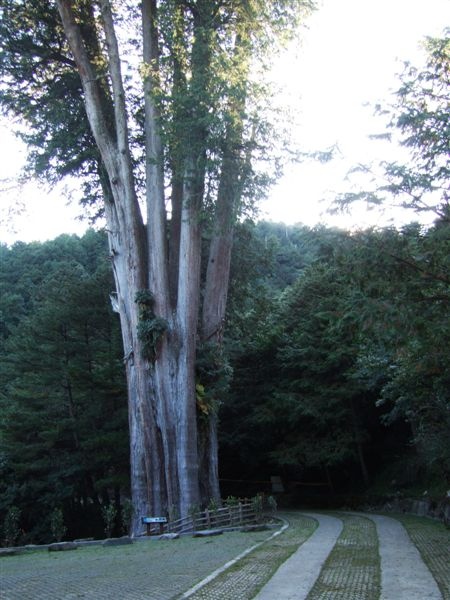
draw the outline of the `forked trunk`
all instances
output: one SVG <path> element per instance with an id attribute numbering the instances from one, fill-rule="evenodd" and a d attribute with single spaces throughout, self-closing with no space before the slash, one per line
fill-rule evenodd
<path id="1" fill-rule="evenodd" d="M 242 179 L 239 151 L 242 140 L 242 123 L 229 126 L 225 142 L 226 150 L 218 196 L 216 222 L 209 261 L 200 336 L 198 330 L 200 295 L 201 222 L 207 159 L 209 104 L 203 101 L 210 93 L 210 70 L 216 31 L 212 24 L 217 16 L 215 7 L 206 1 L 197 2 L 192 10 L 192 46 L 190 56 L 190 79 L 178 77 L 176 88 L 186 85 L 192 97 L 177 117 L 187 116 L 191 125 L 179 127 L 183 146 L 173 159 L 173 203 L 171 252 L 168 247 L 165 198 L 164 155 L 160 132 L 160 116 L 157 103 L 159 60 L 159 43 L 156 0 L 142 0 L 142 10 L 145 110 L 147 235 L 137 199 L 129 141 L 123 80 L 110 0 L 99 0 L 98 19 L 102 26 L 94 53 L 79 20 L 80 5 L 72 0 L 56 0 L 66 35 L 82 81 L 87 116 L 107 175 L 105 179 L 105 209 L 121 324 L 128 389 L 132 502 L 134 509 L 132 534 L 141 532 L 141 517 L 147 515 L 159 516 L 177 512 L 183 516 L 200 503 L 197 433 L 196 362 L 197 337 L 220 346 L 228 285 L 233 222 Z M 205 431 L 202 458 L 202 498 L 219 498 L 217 463 L 217 414 L 212 412 Z M 184 39 L 183 12 L 184 3 L 179 3 L 180 42 Z M 181 51 L 178 75 L 186 57 Z M 146 309 L 139 304 L 138 297 L 146 299 Z M 88 35 L 96 37 L 96 24 Z M 143 318 L 148 329 L 143 338 Z M 104 62 L 96 55 L 103 50 Z"/>

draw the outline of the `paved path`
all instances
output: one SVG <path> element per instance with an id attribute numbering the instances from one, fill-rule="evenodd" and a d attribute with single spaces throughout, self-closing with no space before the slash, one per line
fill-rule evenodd
<path id="1" fill-rule="evenodd" d="M 381 592 L 379 600 L 439 600 L 443 599 L 435 580 L 402 525 L 393 518 L 369 514 L 358 514 L 375 522 L 379 543 L 381 574 Z M 317 579 L 328 556 L 332 550 L 342 529 L 342 523 L 338 518 L 312 513 L 303 513 L 318 520 L 319 526 L 315 532 L 299 549 L 294 555 L 283 564 L 254 600 L 306 600 Z M 327 598 L 334 598 L 331 594 Z"/>
<path id="2" fill-rule="evenodd" d="M 364 515 L 376 523 L 379 542 L 379 548 L 381 560 L 381 593 L 380 600 L 442 600 L 442 596 L 434 579 L 415 546 L 411 541 L 404 528 L 397 520 L 388 517 L 373 515 Z"/>
<path id="3" fill-rule="evenodd" d="M 293 512 L 287 515 L 291 526 L 274 540 L 267 542 L 268 532 L 231 533 L 216 537 L 192 540 L 187 538 L 168 542 L 146 542 L 114 548 L 90 547 L 67 553 L 34 552 L 19 556 L 0 559 L 0 600 L 71 600 L 75 598 L 98 600 L 173 600 L 186 596 L 185 592 L 200 581 L 192 600 L 250 600 L 263 584 L 254 600 L 443 600 L 450 600 L 450 586 L 446 569 L 449 562 L 448 532 L 434 529 L 427 525 L 414 539 L 425 554 L 432 570 L 441 587 L 442 593 L 399 520 L 377 515 L 356 513 L 337 513 L 332 516 L 322 514 Z M 208 576 L 219 567 L 254 544 L 258 547 L 226 571 L 221 568 L 213 581 Z M 274 567 L 286 560 L 268 582 Z M 412 523 L 404 522 L 410 530 Z M 314 519 L 320 524 L 316 529 Z"/>
<path id="4" fill-rule="evenodd" d="M 310 538 L 282 565 L 271 579 L 255 598 L 255 600 L 295 600 L 305 598 L 314 584 L 320 573 L 322 567 L 342 530 L 342 521 L 338 518 L 312 513 L 303 513 L 319 521 L 319 526 Z"/>
<path id="5" fill-rule="evenodd" d="M 233 532 L 210 538 L 198 538 L 184 537 L 177 540 L 159 541 L 148 539 L 129 545 L 112 547 L 88 546 L 69 552 L 51 552 L 41 550 L 16 556 L 0 558 L 0 600 L 172 600 L 247 548 L 266 539 L 271 532 L 247 533 Z"/>

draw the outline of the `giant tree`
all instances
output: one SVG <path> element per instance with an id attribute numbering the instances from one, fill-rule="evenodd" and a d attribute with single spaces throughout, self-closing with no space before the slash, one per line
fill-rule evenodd
<path id="1" fill-rule="evenodd" d="M 132 498 L 135 512 L 133 531 L 137 532 L 141 515 L 175 510 L 185 515 L 190 507 L 209 497 L 218 497 L 216 407 L 206 388 L 208 427 L 202 429 L 204 438 L 199 445 L 196 414 L 196 356 L 199 343 L 220 346 L 225 315 L 233 225 L 246 199 L 255 195 L 260 179 L 253 165 L 257 154 L 267 153 L 268 129 L 259 117 L 262 112 L 256 73 L 286 33 L 292 32 L 310 3 L 296 0 L 279 0 L 269 3 L 259 0 L 150 0 L 122 4 L 104 0 L 59 0 L 49 3 L 2 0 L 1 74 L 8 88 L 1 93 L 1 102 L 8 111 L 23 117 L 30 128 L 25 135 L 33 147 L 34 166 L 42 173 L 78 172 L 86 175 L 91 195 L 102 197 L 116 287 L 114 301 L 120 316 L 128 386 Z M 210 241 L 202 268 L 202 235 Z"/>

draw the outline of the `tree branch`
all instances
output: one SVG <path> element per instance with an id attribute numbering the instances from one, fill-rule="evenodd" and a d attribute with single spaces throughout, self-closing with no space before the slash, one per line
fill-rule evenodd
<path id="1" fill-rule="evenodd" d="M 93 134 L 102 156 L 104 162 L 110 176 L 114 169 L 110 159 L 114 154 L 115 145 L 108 128 L 106 112 L 102 100 L 102 95 L 99 87 L 97 75 L 89 59 L 79 27 L 76 22 L 70 0 L 57 0 L 57 5 L 68 42 L 76 63 L 84 91 L 86 111 Z"/>
<path id="2" fill-rule="evenodd" d="M 423 268 L 417 263 L 398 256 L 389 252 L 386 254 L 398 262 L 399 262 L 421 273 L 428 279 L 438 281 L 450 285 L 450 279 L 444 275 L 433 273 L 428 270 Z"/>
<path id="3" fill-rule="evenodd" d="M 113 99 L 116 127 L 118 148 L 121 154 L 125 155 L 129 153 L 128 130 L 125 98 L 125 93 L 123 85 L 119 52 L 117 39 L 115 31 L 111 8 L 109 0 L 100 0 L 101 13 L 104 29 L 109 62 L 109 67 L 113 92 Z"/>
<path id="4" fill-rule="evenodd" d="M 150 286 L 155 299 L 155 312 L 167 319 L 167 312 L 169 293 L 169 285 L 167 268 L 166 215 L 164 185 L 164 164 L 163 147 L 160 132 L 160 113 L 156 106 L 154 86 L 158 85 L 159 69 L 159 56 L 156 0 L 142 0 L 142 27 L 143 31 L 144 89 L 146 165 L 147 235 L 149 247 L 150 267 Z"/>

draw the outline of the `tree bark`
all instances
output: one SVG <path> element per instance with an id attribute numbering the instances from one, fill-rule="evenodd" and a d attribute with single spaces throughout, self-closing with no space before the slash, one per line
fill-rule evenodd
<path id="1" fill-rule="evenodd" d="M 217 345 L 217 356 L 222 356 L 222 341 L 225 324 L 226 307 L 229 286 L 234 227 L 249 165 L 250 155 L 243 155 L 243 125 L 242 116 L 245 110 L 246 98 L 246 89 L 241 89 L 237 99 L 231 102 L 228 108 L 228 120 L 224 145 L 224 151 L 215 212 L 212 238 L 210 244 L 202 310 L 201 330 L 202 342 Z M 218 467 L 218 424 L 218 402 L 216 398 L 216 405 L 208 417 L 208 425 L 201 430 L 203 439 L 199 440 L 201 470 L 200 475 L 200 483 L 204 497 L 211 499 L 220 499 L 220 493 Z M 239 34 L 236 38 L 234 52 L 236 57 L 240 53 L 242 40 Z M 244 70 L 248 70 L 248 65 L 244 65 Z"/>
<path id="2" fill-rule="evenodd" d="M 200 209 L 203 192 L 203 176 L 198 177 L 197 165 L 193 161 L 188 163 L 189 167 L 186 172 L 181 217 L 178 288 L 177 293 L 176 328 L 178 339 L 177 397 L 176 415 L 177 425 L 177 442 L 178 478 L 180 489 L 180 511 L 182 515 L 188 514 L 189 510 L 200 503 L 198 480 L 198 464 L 195 377 L 195 370 L 197 339 L 197 327 L 199 310 L 201 250 Z"/>
<path id="3" fill-rule="evenodd" d="M 142 345 L 137 335 L 139 318 L 136 295 L 139 291 L 147 289 L 147 252 L 144 227 L 136 196 L 128 139 L 127 120 L 117 47 L 108 0 L 102 0 L 101 5 L 108 50 L 113 93 L 113 111 L 105 103 L 105 95 L 101 93 L 99 80 L 87 54 L 79 28 L 76 22 L 70 0 L 56 0 L 68 41 L 76 62 L 84 90 L 86 110 L 92 131 L 108 176 L 107 186 L 111 193 L 105 198 L 105 210 L 121 325 L 126 367 L 129 411 L 131 490 L 134 513 L 131 531 L 134 535 L 140 532 L 140 517 L 148 513 L 162 510 L 164 501 L 157 431 L 150 395 L 148 376 L 148 366 L 143 358 Z M 108 122 L 107 114 L 115 114 L 114 127 Z"/>

